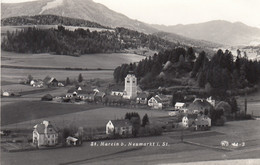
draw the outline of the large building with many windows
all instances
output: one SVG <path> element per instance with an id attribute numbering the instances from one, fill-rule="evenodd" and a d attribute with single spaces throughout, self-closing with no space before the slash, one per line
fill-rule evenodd
<path id="1" fill-rule="evenodd" d="M 54 145 L 58 144 L 58 134 L 57 129 L 49 122 L 51 121 L 43 121 L 43 122 L 34 126 L 33 135 L 33 142 L 36 146 L 40 147 L 41 146 L 56 146 Z"/>

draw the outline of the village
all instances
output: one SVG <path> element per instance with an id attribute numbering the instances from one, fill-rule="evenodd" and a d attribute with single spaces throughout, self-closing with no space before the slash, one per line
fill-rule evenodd
<path id="1" fill-rule="evenodd" d="M 104 140 L 126 138 L 135 138 L 149 136 L 155 136 L 162 135 L 163 132 L 190 131 L 188 132 L 199 131 L 209 131 L 212 126 L 223 126 L 227 118 L 231 116 L 231 107 L 227 102 L 214 100 L 212 97 L 204 98 L 199 98 L 195 96 L 191 101 L 183 102 L 176 100 L 173 101 L 172 95 L 165 95 L 159 92 L 155 93 L 150 93 L 141 89 L 138 85 L 138 81 L 133 72 L 130 70 L 125 79 L 123 88 L 115 85 L 108 89 L 89 85 L 84 83 L 82 75 L 80 73 L 78 83 L 70 85 L 70 89 L 66 91 L 65 95 L 54 96 L 47 94 L 41 97 L 41 101 L 46 102 L 51 102 L 59 104 L 81 104 L 99 105 L 119 108 L 142 109 L 159 111 L 163 111 L 167 117 L 151 119 L 145 114 L 142 119 L 137 112 L 127 113 L 119 119 L 110 119 L 104 127 L 105 131 L 93 132 L 84 131 L 84 126 L 76 128 L 71 127 L 60 129 L 55 126 L 55 121 L 43 121 L 31 127 L 33 131 L 28 141 L 29 145 L 18 150 L 25 150 L 74 146 L 78 146 L 82 145 L 83 141 Z M 67 85 L 69 80 L 66 82 L 59 82 L 56 78 L 48 76 L 42 80 L 34 80 L 30 74 L 27 79 L 23 79 L 23 83 L 31 86 L 34 88 L 62 88 Z M 11 130 L 2 130 L 1 135 L 5 141 L 10 141 L 16 143 L 21 141 L 13 139 Z M 2 91 L 2 97 L 14 97 L 19 96 L 19 94 Z M 158 126 L 154 121 L 161 121 Z M 182 138 L 180 134 L 180 139 Z"/>

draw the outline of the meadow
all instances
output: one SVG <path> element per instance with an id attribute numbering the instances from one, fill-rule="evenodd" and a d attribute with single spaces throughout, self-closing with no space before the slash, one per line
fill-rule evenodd
<path id="1" fill-rule="evenodd" d="M 45 120 L 52 121 L 56 125 L 61 128 L 67 125 L 71 125 L 87 127 L 104 127 L 109 120 L 123 119 L 127 112 L 138 112 L 141 118 L 146 114 L 151 118 L 156 117 L 168 116 L 168 113 L 166 111 L 150 110 L 136 109 L 132 109 L 113 107 L 102 107 L 101 105 L 81 104 L 61 103 L 57 103 L 37 101 L 24 101 L 22 102 L 17 102 L 12 104 L 8 104 L 2 107 L 2 119 L 1 123 L 3 127 L 7 127 L 12 128 L 16 127 L 19 128 L 32 128 L 32 126 Z"/>

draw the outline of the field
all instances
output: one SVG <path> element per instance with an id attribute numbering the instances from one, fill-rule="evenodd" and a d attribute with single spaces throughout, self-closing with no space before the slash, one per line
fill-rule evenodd
<path id="1" fill-rule="evenodd" d="M 168 116 L 167 112 L 163 111 L 148 110 L 130 109 L 109 107 L 101 108 L 101 106 L 85 104 L 58 103 L 54 103 L 38 101 L 24 101 L 6 105 L 2 107 L 2 126 L 13 124 L 11 127 L 15 126 L 19 128 L 26 128 L 31 127 L 35 124 L 41 122 L 43 119 L 53 121 L 57 126 L 61 126 L 64 124 L 74 122 L 76 126 L 93 127 L 101 127 L 105 125 L 109 120 L 118 119 L 124 118 L 125 113 L 130 112 L 138 112 L 142 118 L 147 112 L 149 117 L 153 117 Z"/>
<path id="2" fill-rule="evenodd" d="M 259 157 L 260 151 L 260 142 L 259 133 L 260 120 L 249 120 L 251 121 L 239 122 L 230 122 L 224 127 L 214 127 L 210 132 L 185 133 L 184 141 L 196 142 L 197 143 L 204 144 L 205 146 L 194 145 L 186 143 L 181 143 L 180 138 L 180 132 L 174 132 L 165 134 L 162 136 L 140 138 L 124 139 L 104 141 L 103 142 L 113 143 L 115 142 L 122 143 L 126 146 L 111 147 L 97 146 L 91 146 L 91 142 L 84 143 L 82 147 L 54 149 L 12 153 L 2 152 L 2 164 L 37 164 L 72 164 L 89 164 L 93 165 L 106 164 L 161 164 L 170 163 L 191 162 L 215 160 L 251 159 L 254 161 L 259 161 Z M 227 151 L 220 149 L 215 149 L 210 146 L 218 146 L 222 140 L 226 140 L 231 141 L 236 140 L 240 143 L 240 140 L 245 140 L 246 144 L 245 148 L 235 149 L 231 151 Z M 161 146 L 154 146 L 138 147 L 128 146 L 129 142 L 136 143 L 158 142 Z M 234 129 L 237 136 L 249 134 L 246 139 L 240 139 L 240 137 L 234 138 L 234 134 L 229 131 Z M 254 130 L 248 129 L 248 125 L 253 125 L 255 126 Z M 162 146 L 163 142 L 167 142 L 168 146 Z M 97 145 L 103 141 L 96 141 Z M 27 159 L 23 159 L 26 155 Z"/>
<path id="3" fill-rule="evenodd" d="M 106 54 L 96 54 L 84 55 L 80 57 L 64 56 L 60 55 L 40 54 L 21 54 L 9 52 L 1 51 L 1 65 L 15 66 L 19 68 L 1 68 L 1 81 L 4 81 L 4 85 L 9 84 L 6 82 L 14 83 L 18 83 L 19 79 L 26 78 L 30 74 L 35 78 L 40 79 L 44 79 L 47 75 L 55 77 L 59 80 L 65 80 L 67 76 L 72 80 L 76 79 L 80 72 L 85 79 L 92 79 L 96 78 L 105 79 L 112 79 L 113 73 L 113 69 L 120 65 L 124 63 L 137 62 L 145 57 L 133 54 L 116 53 Z M 40 69 L 24 69 L 18 67 L 42 67 L 46 68 L 50 67 L 55 68 L 71 68 L 96 69 L 100 68 L 105 69 L 112 69 L 110 70 L 91 70 L 87 71 L 77 70 L 60 70 L 50 69 L 46 70 Z"/>
<path id="4" fill-rule="evenodd" d="M 2 51 L 1 53 L 2 59 L 1 58 L 2 65 L 21 66 L 45 67 L 68 68 L 82 68 L 95 69 L 99 68 L 106 69 L 114 69 L 118 66 L 124 63 L 137 62 L 141 60 L 146 57 L 142 56 L 133 54 L 118 53 L 96 54 L 88 54 L 78 57 L 62 55 L 52 55 L 45 53 L 47 54 L 22 54 Z"/>

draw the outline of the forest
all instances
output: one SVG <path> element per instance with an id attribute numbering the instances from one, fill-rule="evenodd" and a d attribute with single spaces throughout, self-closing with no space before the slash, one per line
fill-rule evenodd
<path id="1" fill-rule="evenodd" d="M 33 25 L 57 25 L 74 26 L 89 27 L 102 28 L 111 29 L 111 28 L 104 26 L 101 25 L 97 23 L 81 19 L 77 19 L 73 18 L 65 17 L 54 15 L 36 15 L 34 16 L 27 16 L 13 17 L 5 18 L 1 19 L 1 25 L 4 26 L 14 26 Z"/>
<path id="2" fill-rule="evenodd" d="M 231 52 L 227 50 L 224 52 L 220 49 L 210 58 L 203 50 L 196 59 L 193 49 L 191 47 L 187 49 L 179 47 L 177 48 L 160 52 L 152 57 L 146 58 L 138 63 L 130 64 L 124 64 L 118 67 L 114 71 L 114 80 L 118 83 L 123 81 L 129 70 L 133 70 L 139 81 L 139 85 L 145 89 L 157 88 L 161 86 L 166 87 L 175 86 L 174 82 L 170 79 L 186 76 L 187 79 L 192 79 L 197 82 L 197 86 L 212 94 L 223 94 L 240 89 L 252 88 L 259 82 L 260 76 L 260 62 L 250 60 L 245 57 L 238 56 L 234 58 Z M 168 63 L 172 63 L 171 67 L 165 70 L 165 65 Z M 161 77 L 162 72 L 167 73 L 168 76 Z"/>
<path id="3" fill-rule="evenodd" d="M 7 31 L 7 35 L 3 39 L 1 46 L 3 50 L 7 51 L 11 51 L 21 53 L 51 53 L 59 55 L 69 55 L 78 56 L 83 54 L 98 53 L 102 53 L 121 52 L 126 49 L 136 49 L 141 47 L 145 47 L 151 50 L 155 50 L 160 51 L 171 48 L 175 47 L 178 45 L 153 35 L 149 35 L 135 31 L 124 28 L 117 28 L 112 31 L 99 31 L 101 32 L 85 30 L 81 28 L 77 29 L 74 31 L 67 30 L 63 25 L 59 25 L 57 29 L 54 28 L 50 29 L 41 29 L 33 27 L 25 28 L 20 31 L 11 32 Z"/>

